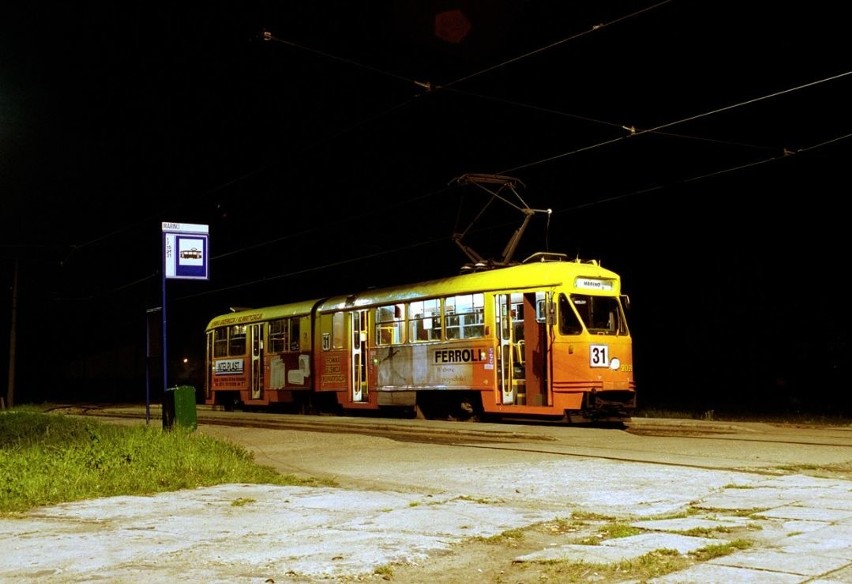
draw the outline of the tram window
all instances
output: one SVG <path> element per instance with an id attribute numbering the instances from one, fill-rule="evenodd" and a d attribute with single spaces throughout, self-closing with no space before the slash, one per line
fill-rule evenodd
<path id="1" fill-rule="evenodd" d="M 228 354 L 232 356 L 237 355 L 244 355 L 246 351 L 246 325 L 233 325 L 230 330 Z"/>
<path id="2" fill-rule="evenodd" d="M 479 293 L 453 296 L 445 299 L 446 317 L 446 334 L 448 339 L 475 338 L 484 336 L 484 295 Z"/>
<path id="3" fill-rule="evenodd" d="M 340 349 L 344 348 L 345 339 L 348 335 L 345 329 L 345 316 L 343 312 L 335 312 L 332 316 L 332 333 L 331 344 L 333 349 Z"/>
<path id="4" fill-rule="evenodd" d="M 582 326 L 576 314 L 572 308 L 567 298 L 564 294 L 560 294 L 559 299 L 559 333 L 565 335 L 577 335 L 582 333 Z"/>
<path id="5" fill-rule="evenodd" d="M 228 356 L 228 328 L 218 328 L 213 331 L 213 357 L 224 357 Z"/>
<path id="6" fill-rule="evenodd" d="M 512 327 L 513 339 L 516 341 L 520 340 L 524 338 L 524 305 L 520 299 L 513 299 L 510 312 Z M 504 331 L 504 338 L 508 338 L 508 331 Z M 508 320 L 504 319 L 504 327 L 508 325 Z"/>
<path id="7" fill-rule="evenodd" d="M 540 324 L 546 322 L 546 301 L 542 298 L 536 299 L 536 322 Z"/>
<path id="8" fill-rule="evenodd" d="M 612 297 L 577 295 L 572 295 L 572 301 L 587 329 L 594 334 L 605 334 L 609 335 L 626 334 L 626 326 L 620 312 L 617 299 Z"/>
<path id="9" fill-rule="evenodd" d="M 279 353 L 289 351 L 299 351 L 299 338 L 300 322 L 299 317 L 292 317 L 269 321 L 269 330 L 268 335 L 270 348 L 270 352 Z"/>
<path id="10" fill-rule="evenodd" d="M 404 305 L 400 304 L 378 307 L 375 312 L 376 336 L 378 345 L 401 344 L 404 340 L 405 325 L 404 314 Z"/>
<path id="11" fill-rule="evenodd" d="M 289 348 L 289 333 L 288 329 L 289 319 L 276 319 L 268 323 L 269 331 L 268 330 L 269 346 L 270 352 L 277 353 L 281 353 Z"/>
<path id="12" fill-rule="evenodd" d="M 515 341 L 519 341 L 524 339 L 524 324 L 521 320 L 520 322 L 516 321 L 514 325 L 514 337 L 513 337 Z"/>
<path id="13" fill-rule="evenodd" d="M 430 299 L 423 301 L 416 301 L 408 303 L 409 327 L 409 342 L 418 342 L 434 340 L 440 340 L 441 336 L 440 299 Z"/>
<path id="14" fill-rule="evenodd" d="M 300 351 L 300 318 L 295 317 L 290 319 L 290 332 L 289 337 L 290 343 L 290 347 L 289 347 L 291 351 Z"/>

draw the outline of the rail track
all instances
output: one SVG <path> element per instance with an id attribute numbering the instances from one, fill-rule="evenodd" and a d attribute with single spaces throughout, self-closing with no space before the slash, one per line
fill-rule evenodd
<path id="1" fill-rule="evenodd" d="M 538 422 L 505 422 L 495 423 L 365 417 L 319 416 L 243 411 L 227 411 L 198 407 L 197 424 L 238 429 L 260 429 L 333 434 L 354 434 L 405 442 L 505 451 L 511 450 L 542 456 L 603 459 L 618 462 L 642 463 L 719 470 L 743 471 L 764 474 L 787 474 L 794 471 L 817 476 L 852 477 L 852 427 L 748 422 L 711 422 L 699 420 L 634 419 L 622 427 L 569 426 Z M 147 412 L 143 406 L 107 407 L 93 405 L 64 408 L 70 413 L 107 419 L 160 424 L 162 419 L 159 405 Z"/>

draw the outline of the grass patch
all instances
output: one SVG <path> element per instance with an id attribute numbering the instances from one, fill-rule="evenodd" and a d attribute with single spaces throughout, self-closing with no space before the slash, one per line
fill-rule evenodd
<path id="1" fill-rule="evenodd" d="M 317 486 L 330 483 L 280 474 L 272 468 L 255 463 L 251 452 L 239 446 L 179 427 L 166 432 L 161 427 L 112 424 L 54 413 L 45 413 L 30 407 L 0 411 L 0 513 L 22 512 L 39 506 L 103 497 L 123 495 L 142 495 L 229 483 L 238 483 Z"/>
<path id="2" fill-rule="evenodd" d="M 605 540 L 621 538 L 637 535 L 646 531 L 622 522 L 609 522 L 598 527 L 597 531 L 595 534 L 582 538 L 574 543 L 585 545 L 596 545 Z"/>
<path id="3" fill-rule="evenodd" d="M 712 514 L 716 517 L 722 516 L 743 517 L 749 518 L 752 517 L 759 517 L 761 513 L 769 510 L 770 508 L 726 509 L 726 508 L 698 507 L 704 514 Z"/>
<path id="4" fill-rule="evenodd" d="M 610 523 L 601 527 L 600 532 L 602 534 L 608 539 L 612 539 L 628 537 L 645 532 L 643 530 L 624 523 Z"/>
<path id="5" fill-rule="evenodd" d="M 733 541 L 707 546 L 683 556 L 677 550 L 662 548 L 645 554 L 634 559 L 608 564 L 580 562 L 568 562 L 557 560 L 549 560 L 541 563 L 547 565 L 546 576 L 543 580 L 565 582 L 621 582 L 628 581 L 643 582 L 685 569 L 691 565 L 730 554 L 751 547 L 752 543 L 746 540 L 739 539 Z"/>
<path id="6" fill-rule="evenodd" d="M 576 531 L 587 524 L 585 521 L 575 520 L 573 519 L 557 518 L 547 523 L 551 533 L 567 533 Z"/>
<path id="7" fill-rule="evenodd" d="M 463 501 L 487 505 L 498 503 L 499 501 L 491 498 L 473 497 L 466 495 L 461 495 L 454 498 L 454 500 Z"/>
<path id="8" fill-rule="evenodd" d="M 582 511 L 574 511 L 571 515 L 571 519 L 578 521 L 608 521 L 612 520 L 612 517 L 604 515 L 598 513 Z"/>
<path id="9" fill-rule="evenodd" d="M 566 562 L 554 561 L 547 567 L 547 581 L 570 582 L 611 582 L 634 581 L 642 582 L 684 569 L 693 563 L 690 559 L 680 554 L 675 550 L 661 549 L 653 551 L 631 560 L 627 560 L 611 564 L 604 564 L 581 562 Z"/>
<path id="10" fill-rule="evenodd" d="M 476 536 L 470 539 L 473 541 L 477 541 L 485 543 L 495 543 L 522 539 L 526 536 L 524 530 L 520 528 L 512 528 L 495 535 L 486 537 L 484 536 Z"/>
<path id="11" fill-rule="evenodd" d="M 716 526 L 711 528 L 703 527 L 697 527 L 675 532 L 684 535 L 695 537 L 712 537 L 717 534 L 722 533 L 727 534 L 733 531 L 730 527 L 722 526 Z"/>
<path id="12" fill-rule="evenodd" d="M 732 541 L 708 546 L 699 549 L 693 552 L 690 552 L 690 556 L 694 557 L 698 561 L 705 561 L 716 558 L 726 556 L 736 551 L 748 549 L 754 544 L 750 541 L 742 539 L 738 539 Z"/>

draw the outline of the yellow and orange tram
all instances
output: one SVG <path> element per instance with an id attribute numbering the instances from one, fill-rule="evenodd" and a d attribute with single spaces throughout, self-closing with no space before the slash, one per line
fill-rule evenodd
<path id="1" fill-rule="evenodd" d="M 569 260 L 561 254 L 537 253 L 520 264 L 401 286 L 229 313 L 212 319 L 207 327 L 205 404 L 231 407 L 287 405 L 301 412 L 405 412 L 428 418 L 526 418 L 559 419 L 571 422 L 625 421 L 636 407 L 631 338 L 625 314 L 629 299 L 622 294 L 620 276 L 592 261 Z"/>

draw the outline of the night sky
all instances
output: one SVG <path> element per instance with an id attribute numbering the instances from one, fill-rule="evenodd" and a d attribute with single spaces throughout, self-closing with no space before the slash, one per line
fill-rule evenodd
<path id="1" fill-rule="evenodd" d="M 144 399 L 149 312 L 162 304 L 162 221 L 210 225 L 210 280 L 166 282 L 171 380 L 199 384 L 205 325 L 230 307 L 274 304 L 456 274 L 467 258 L 451 240 L 488 202 L 483 192 L 453 182 L 466 173 L 499 173 L 519 179 L 524 204 L 539 210 L 526 231 L 514 259 L 545 249 L 599 262 L 621 274 L 628 294 L 640 406 L 769 412 L 810 411 L 851 414 L 849 310 L 845 306 L 848 169 L 852 147 L 852 41 L 840 2 L 758 3 L 527 0 L 365 1 L 346 2 L 207 2 L 203 7 L 157 2 L 30 3 L 0 17 L 0 188 L 4 229 L 0 232 L 1 352 L 9 355 L 11 314 L 16 317 L 15 402 L 47 400 Z M 497 258 L 522 217 L 508 206 L 496 205 L 477 222 L 468 239 L 482 256 Z M 9 359 L 2 359 L 0 374 L 7 380 Z"/>

